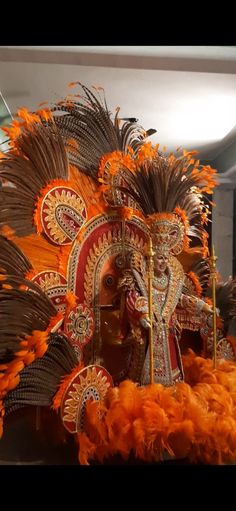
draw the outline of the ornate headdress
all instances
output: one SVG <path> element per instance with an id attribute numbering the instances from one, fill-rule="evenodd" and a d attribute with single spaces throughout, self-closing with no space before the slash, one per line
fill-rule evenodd
<path id="1" fill-rule="evenodd" d="M 202 193 L 211 194 L 216 183 L 215 178 L 216 171 L 209 166 L 202 166 L 193 157 L 194 152 L 184 152 L 183 157 L 176 157 L 172 154 L 166 157 L 154 150 L 152 157 L 144 154 L 141 159 L 138 150 L 134 162 L 134 168 L 132 169 L 122 166 L 121 172 L 124 185 L 119 188 L 122 192 L 133 199 L 146 224 L 149 226 L 155 251 L 161 254 L 169 254 L 178 255 L 183 250 L 187 250 L 194 238 L 200 242 L 204 248 L 203 253 L 207 254 L 207 241 L 208 235 L 204 227 L 208 219 L 209 208 Z"/>
<path id="2" fill-rule="evenodd" d="M 86 345 L 90 344 L 87 359 L 93 360 L 94 317 L 93 309 L 96 305 L 97 293 L 93 282 L 97 278 L 99 289 L 103 286 L 105 295 L 114 288 L 114 275 L 110 272 L 103 273 L 100 259 L 109 247 L 108 258 L 115 246 L 115 258 L 120 256 L 120 218 L 107 217 L 103 191 L 99 182 L 101 170 L 107 161 L 115 155 L 129 160 L 128 151 L 139 146 L 149 133 L 132 121 L 120 124 L 117 112 L 113 122 L 105 102 L 98 100 L 92 92 L 82 85 L 84 95 L 74 101 L 66 99 L 52 109 L 40 110 L 33 114 L 22 108 L 18 113 L 19 120 L 14 120 L 11 126 L 4 129 L 9 137 L 9 150 L 0 157 L 0 177 L 8 183 L 0 190 L 0 258 L 0 308 L 2 320 L 0 324 L 0 427 L 5 408 L 7 413 L 16 407 L 32 404 L 39 405 L 51 403 L 62 376 L 68 377 L 63 389 L 75 392 L 80 382 L 82 391 L 81 399 L 74 398 L 75 416 L 79 407 L 83 408 L 91 393 L 92 383 L 97 386 L 94 391 L 103 392 L 112 383 L 104 368 L 86 368 L 80 378 L 80 371 L 83 367 Z M 69 397 L 65 400 L 63 391 L 58 393 L 55 407 L 65 404 L 65 416 L 68 415 Z M 130 229 L 130 244 L 143 246 L 143 238 L 136 235 L 142 230 L 136 227 L 135 236 Z M 55 328 L 65 336 L 55 337 Z M 91 392 L 85 399 L 87 384 Z M 96 313 L 97 328 L 99 324 L 99 317 Z"/>
<path id="3" fill-rule="evenodd" d="M 107 342 L 102 355 L 110 362 L 102 368 L 94 359 L 95 348 L 107 331 L 111 338 L 118 322 L 120 328 L 120 310 L 116 308 L 119 272 L 123 269 L 124 249 L 141 269 L 148 236 L 150 232 L 156 253 L 177 255 L 190 248 L 197 249 L 194 239 L 201 241 L 203 255 L 207 255 L 207 234 L 204 228 L 209 213 L 202 194 L 212 193 L 215 182 L 215 171 L 208 166 L 201 166 L 192 153 L 184 152 L 182 157 L 164 156 L 145 139 L 155 130 L 146 131 L 133 120 L 121 124 L 118 108 L 113 121 L 104 100 L 82 85 L 82 95 L 66 98 L 50 110 L 41 110 L 31 115 L 25 108 L 19 112 L 20 121 L 14 120 L 11 127 L 5 129 L 10 138 L 10 149 L 0 157 L 0 177 L 12 185 L 0 189 L 0 241 L 0 438 L 3 416 L 25 405 L 50 406 L 61 411 L 62 422 L 68 431 L 79 434 L 81 464 L 86 462 L 90 455 L 104 456 L 117 452 L 128 455 L 131 449 L 143 459 L 159 459 L 165 445 L 173 453 L 183 444 L 194 460 L 203 449 L 207 460 L 207 427 L 200 431 L 198 424 L 206 420 L 205 405 L 214 406 L 216 399 L 206 395 L 202 383 L 204 408 L 199 406 L 199 398 L 187 384 L 182 384 L 172 396 L 172 390 L 159 386 L 142 389 L 130 381 L 112 389 L 113 383 L 108 370 L 118 382 L 126 378 L 128 365 L 133 361 L 129 345 L 116 348 L 116 357 Z M 199 280 L 193 272 L 188 272 L 188 289 L 200 295 L 209 282 L 205 264 L 198 263 Z M 191 359 L 187 370 L 201 381 L 202 362 Z M 209 446 L 211 460 L 226 435 L 219 434 L 214 448 Z M 233 388 L 232 397 L 235 401 L 235 376 L 218 391 Z M 209 432 L 215 429 L 215 408 L 209 415 Z M 200 420 L 191 417 L 195 399 Z M 179 423 L 184 403 L 186 420 Z M 201 438 L 194 452 L 194 437 Z M 214 371 L 214 384 L 222 376 Z M 232 318 L 235 299 L 231 292 Z M 85 423 L 90 439 L 82 431 Z M 229 419 L 229 435 L 233 425 Z M 226 411 L 230 417 L 231 404 Z M 182 434 L 184 442 L 178 441 Z M 225 414 L 223 428 L 225 432 Z"/>

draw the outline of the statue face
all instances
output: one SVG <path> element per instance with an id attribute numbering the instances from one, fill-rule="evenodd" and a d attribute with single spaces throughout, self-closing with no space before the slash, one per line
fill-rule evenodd
<path id="1" fill-rule="evenodd" d="M 155 271 L 162 273 L 164 273 L 166 269 L 168 262 L 168 256 L 157 254 L 155 255 L 154 256 L 154 267 Z"/>
<path id="2" fill-rule="evenodd" d="M 153 221 L 151 227 L 151 233 L 153 241 L 153 245 L 159 247 L 164 247 L 171 253 L 175 255 L 179 254 L 183 249 L 183 244 L 185 236 L 185 227 L 183 222 L 177 214 L 171 213 L 158 213 L 157 216 L 160 217 Z"/>

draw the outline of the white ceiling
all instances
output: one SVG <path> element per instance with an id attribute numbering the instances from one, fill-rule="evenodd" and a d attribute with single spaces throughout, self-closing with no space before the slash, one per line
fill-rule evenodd
<path id="1" fill-rule="evenodd" d="M 117 106 L 121 106 L 121 117 L 137 117 L 144 128 L 157 128 L 157 134 L 152 137 L 153 142 L 159 142 L 162 147 L 167 145 L 167 150 L 174 150 L 180 146 L 189 149 L 199 149 L 201 158 L 214 158 L 234 139 L 236 128 L 236 72 L 229 72 L 236 61 L 236 48 L 232 47 L 82 47 L 0 47 L 0 89 L 13 115 L 21 105 L 34 110 L 40 102 L 47 100 L 54 102 L 73 90 L 67 88 L 67 83 L 79 80 L 89 86 L 94 84 L 104 87 L 109 110 L 114 111 Z M 80 64 L 71 64 L 72 60 L 67 58 L 70 53 Z M 206 71 L 193 71 L 193 62 L 197 63 L 198 68 Z M 211 64 L 214 60 L 218 72 L 212 72 Z M 99 60 L 99 55 L 107 55 L 107 60 Z M 93 66 L 92 62 L 99 62 L 104 64 Z M 96 54 L 92 61 L 88 58 Z M 206 72 L 208 64 L 210 72 Z"/>

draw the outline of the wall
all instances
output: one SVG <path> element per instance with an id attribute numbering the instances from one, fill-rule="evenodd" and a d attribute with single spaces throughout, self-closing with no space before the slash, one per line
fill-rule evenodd
<path id="1" fill-rule="evenodd" d="M 234 193 L 233 186 L 228 187 L 219 186 L 214 195 L 213 199 L 216 204 L 216 208 L 213 208 L 212 221 L 212 235 L 216 254 L 218 258 L 217 263 L 217 267 L 223 279 L 227 279 L 233 272 L 233 197 Z"/>

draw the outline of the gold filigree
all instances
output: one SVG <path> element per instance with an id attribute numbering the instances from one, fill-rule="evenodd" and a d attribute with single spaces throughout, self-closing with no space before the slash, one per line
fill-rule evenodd
<path id="1" fill-rule="evenodd" d="M 123 276 L 119 279 L 117 289 L 122 289 L 123 291 L 134 290 L 136 289 L 136 281 L 132 272 L 132 270 L 126 270 L 123 272 Z"/>
<path id="2" fill-rule="evenodd" d="M 171 256 L 168 263 L 169 275 L 169 284 L 165 303 L 163 308 L 162 315 L 163 319 L 167 321 L 169 320 L 172 313 L 177 305 L 179 299 L 181 294 L 184 278 L 184 272 L 183 268 L 181 264 L 175 256 Z"/>
<path id="3" fill-rule="evenodd" d="M 103 180 L 105 185 L 108 185 L 108 189 L 104 192 L 103 191 L 103 196 L 106 203 L 113 206 L 123 206 L 125 205 L 135 210 L 141 210 L 140 206 L 137 203 L 133 198 L 128 196 L 119 190 L 124 184 L 124 172 L 121 168 L 114 176 L 110 171 L 110 166 L 108 162 L 104 169 L 103 174 Z"/>
<path id="4" fill-rule="evenodd" d="M 92 219 L 88 221 L 84 227 L 83 241 L 80 243 L 76 241 L 75 242 L 70 255 L 69 260 L 67 273 L 68 277 L 68 282 L 69 288 L 76 292 L 76 283 L 77 271 L 78 262 L 80 258 L 80 254 L 83 250 L 83 247 L 93 232 L 100 227 L 100 228 L 108 223 L 118 222 L 121 224 L 120 218 L 115 214 L 103 215 L 98 215 Z M 129 229 L 137 228 L 143 233 L 143 237 L 139 237 L 143 240 L 147 236 L 149 231 L 147 227 L 144 223 L 140 218 L 134 216 L 130 222 L 126 222 L 126 227 L 129 223 Z M 124 252 L 122 250 L 122 245 L 120 245 L 120 249 L 115 252 L 119 254 Z M 143 243 L 142 253 L 146 250 L 146 246 L 144 242 Z M 125 243 L 125 251 L 129 251 L 130 249 Z M 122 242 L 122 238 L 120 241 Z M 125 236 L 126 239 L 126 233 Z"/>
<path id="5" fill-rule="evenodd" d="M 151 234 L 153 241 L 153 247 L 156 253 L 163 255 L 170 253 L 170 252 L 175 255 L 179 254 L 183 249 L 183 245 L 185 233 L 184 225 L 180 218 L 176 217 L 178 216 L 174 214 L 170 216 L 173 216 L 172 220 L 162 218 L 153 221 L 151 225 Z"/>
<path id="6" fill-rule="evenodd" d="M 75 307 L 71 311 L 66 319 L 66 333 L 68 333 L 72 341 L 76 341 L 82 344 L 87 343 L 90 339 L 93 333 L 94 327 L 94 322 L 92 312 L 90 309 L 83 304 L 80 304 Z"/>
<path id="7" fill-rule="evenodd" d="M 184 272 L 183 268 L 181 264 L 176 257 L 170 256 L 168 263 L 168 269 L 169 273 L 168 277 L 169 281 L 168 284 L 168 288 L 165 292 L 166 295 L 163 307 L 160 308 L 157 301 L 154 300 L 154 307 L 155 313 L 159 322 L 161 323 L 163 319 L 167 322 L 169 321 L 171 315 L 175 309 L 179 300 L 182 290 L 183 283 L 184 279 Z M 147 276 L 146 274 L 144 280 L 141 276 L 136 270 L 133 270 L 136 279 L 143 296 L 147 297 Z"/>
<path id="8" fill-rule="evenodd" d="M 92 397 L 95 400 L 102 400 L 105 398 L 107 391 L 111 384 L 108 379 L 102 367 L 98 371 L 98 366 L 87 366 L 79 375 L 79 383 L 72 383 L 71 388 L 68 394 L 69 396 L 63 405 L 62 416 L 63 422 L 71 422 L 75 423 L 75 431 L 81 431 L 83 428 L 83 418 L 84 410 L 87 400 Z"/>
<path id="9" fill-rule="evenodd" d="M 192 280 L 185 274 L 184 283 L 184 284 L 188 291 L 191 295 L 196 295 L 196 289 Z"/>
<path id="10" fill-rule="evenodd" d="M 87 258 L 87 262 L 85 270 L 84 281 L 85 299 L 88 304 L 92 304 L 95 293 L 95 276 L 97 269 L 98 263 L 100 258 L 112 247 L 115 253 L 120 252 L 122 247 L 121 236 L 121 228 L 118 229 L 110 230 L 101 237 L 98 237 L 97 244 L 93 243 L 93 247 L 89 249 L 89 254 Z M 145 252 L 146 245 L 141 237 L 133 233 L 130 229 L 126 231 L 125 242 L 124 247 L 125 251 L 129 251 L 131 248 L 135 249 L 141 253 Z"/>
<path id="11" fill-rule="evenodd" d="M 41 210 L 41 217 L 42 225 L 44 225 L 46 234 L 55 242 L 62 245 L 69 237 L 70 243 L 75 237 L 78 230 L 73 225 L 70 229 L 65 227 L 60 217 L 64 209 L 67 214 L 70 214 L 75 218 L 70 221 L 75 222 L 81 227 L 86 219 L 86 210 L 84 201 L 77 193 L 70 189 L 66 188 L 59 188 L 50 190 L 44 199 Z M 45 218 L 42 214 L 46 214 Z"/>
<path id="12" fill-rule="evenodd" d="M 41 272 L 41 274 L 38 274 L 33 280 L 37 279 L 38 283 L 42 289 L 46 292 L 52 288 L 61 286 L 65 281 L 65 278 L 60 274 L 56 272 Z"/>
<path id="13" fill-rule="evenodd" d="M 186 329 L 192 331 L 199 331 L 199 330 L 201 326 L 202 320 L 201 316 L 192 314 L 185 310 L 177 307 L 176 312 L 176 317 L 181 329 Z"/>
<path id="14" fill-rule="evenodd" d="M 235 361 L 235 351 L 231 343 L 226 338 L 222 338 L 217 344 L 217 357 L 218 359 L 222 358 L 226 360 Z"/>
<path id="15" fill-rule="evenodd" d="M 145 260 L 144 255 L 143 253 L 136 251 L 132 251 L 129 256 L 130 269 L 131 268 L 136 270 L 142 275 L 144 275 L 146 268 Z"/>

